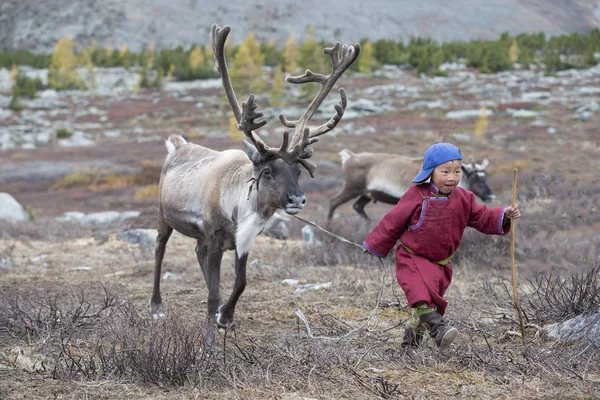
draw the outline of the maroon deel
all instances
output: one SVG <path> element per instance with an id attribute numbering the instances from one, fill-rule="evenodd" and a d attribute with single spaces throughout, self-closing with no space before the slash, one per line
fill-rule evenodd
<path id="1" fill-rule="evenodd" d="M 401 244 L 396 251 L 396 274 L 398 282 L 405 292 L 408 302 L 411 307 L 417 302 L 425 301 L 432 307 L 436 307 L 440 313 L 444 314 L 447 303 L 443 296 L 452 279 L 452 265 L 449 259 L 459 246 L 466 226 L 470 226 L 485 234 L 507 235 L 510 230 L 510 224 L 502 225 L 505 208 L 491 208 L 477 204 L 473 193 L 458 187 L 447 197 L 439 196 L 437 188 L 432 184 L 427 183 L 413 186 L 404 194 L 396 206 L 388 212 L 363 243 L 366 249 L 378 256 L 385 257 L 400 239 Z"/>

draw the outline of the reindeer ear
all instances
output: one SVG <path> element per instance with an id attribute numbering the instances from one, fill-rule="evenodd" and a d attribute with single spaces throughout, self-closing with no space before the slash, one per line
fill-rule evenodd
<path id="1" fill-rule="evenodd" d="M 470 174 L 471 173 L 473 169 L 473 165 L 471 164 L 466 164 L 465 163 L 461 164 L 462 171 L 463 170 L 468 174 Z"/>
<path id="2" fill-rule="evenodd" d="M 486 168 L 489 164 L 489 160 L 487 158 L 482 161 L 481 168 L 482 170 Z"/>
<path id="3" fill-rule="evenodd" d="M 262 161 L 262 157 L 261 155 L 257 149 L 251 142 L 247 140 L 243 140 L 244 148 L 245 146 L 245 151 L 248 156 L 253 163 L 254 164 L 258 164 Z"/>

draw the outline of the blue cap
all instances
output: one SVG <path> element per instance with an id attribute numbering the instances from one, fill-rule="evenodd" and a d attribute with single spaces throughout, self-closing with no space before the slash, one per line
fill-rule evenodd
<path id="1" fill-rule="evenodd" d="M 425 153 L 421 170 L 417 176 L 411 181 L 415 183 L 420 183 L 426 180 L 432 173 L 436 167 L 452 160 L 462 160 L 462 155 L 459 148 L 450 143 L 436 143 L 428 148 Z"/>

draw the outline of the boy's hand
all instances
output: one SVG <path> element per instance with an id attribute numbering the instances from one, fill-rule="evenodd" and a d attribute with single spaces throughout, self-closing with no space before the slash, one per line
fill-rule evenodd
<path id="1" fill-rule="evenodd" d="M 516 205 L 513 207 L 508 207 L 505 212 L 504 217 L 504 221 L 508 221 L 511 219 L 518 219 L 521 215 L 518 204 L 514 204 Z"/>

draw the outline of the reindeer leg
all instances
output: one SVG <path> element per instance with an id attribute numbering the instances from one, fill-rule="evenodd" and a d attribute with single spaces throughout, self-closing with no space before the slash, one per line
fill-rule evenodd
<path id="1" fill-rule="evenodd" d="M 205 277 L 208 290 L 208 302 L 207 300 L 208 315 L 209 336 L 211 335 L 214 328 L 214 324 L 217 320 L 216 315 L 220 305 L 221 305 L 220 286 L 220 271 L 223 254 L 223 250 L 221 246 L 222 241 L 215 238 L 208 243 L 206 261 L 207 259 L 206 265 L 204 269 L 206 273 Z"/>
<path id="2" fill-rule="evenodd" d="M 361 195 L 358 199 L 353 205 L 354 210 L 358 212 L 362 217 L 368 221 L 370 220 L 366 213 L 364 212 L 364 208 L 371 200 L 371 198 L 365 195 Z"/>
<path id="3" fill-rule="evenodd" d="M 208 249 L 203 240 L 198 240 L 195 250 L 198 262 L 200 266 L 206 283 L 208 284 L 207 266 L 208 261 L 207 259 Z"/>
<path id="4" fill-rule="evenodd" d="M 161 271 L 166 245 L 172 233 L 173 229 L 166 222 L 162 216 L 162 211 L 160 211 L 158 221 L 158 233 L 156 242 L 155 253 L 154 283 L 152 296 L 150 300 L 150 310 L 154 318 L 156 319 L 165 317 L 160 290 Z"/>
<path id="5" fill-rule="evenodd" d="M 248 253 L 244 254 L 240 257 L 236 252 L 235 268 L 236 274 L 236 278 L 232 292 L 226 303 L 221 307 L 219 309 L 217 316 L 217 324 L 224 327 L 229 328 L 233 326 L 233 318 L 237 302 L 244 290 L 246 285 L 246 268 Z"/>
<path id="6" fill-rule="evenodd" d="M 346 191 L 346 188 L 344 188 L 330 200 L 330 206 L 328 214 L 328 220 L 332 219 L 335 209 L 342 204 L 356 197 L 360 193 Z"/>

